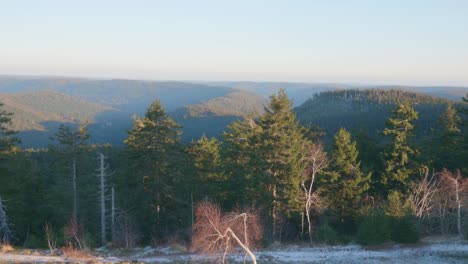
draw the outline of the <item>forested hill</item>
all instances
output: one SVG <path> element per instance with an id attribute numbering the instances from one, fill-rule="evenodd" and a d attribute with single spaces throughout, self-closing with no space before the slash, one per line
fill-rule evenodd
<path id="1" fill-rule="evenodd" d="M 334 134 L 342 127 L 346 128 L 349 130 L 360 128 L 365 129 L 370 135 L 375 135 L 384 128 L 386 119 L 391 115 L 390 111 L 393 110 L 398 103 L 409 102 L 414 105 L 415 110 L 419 112 L 419 118 L 416 123 L 417 129 L 417 133 L 421 135 L 427 135 L 432 129 L 437 127 L 438 116 L 450 101 L 449 100 L 418 93 L 396 90 L 384 90 L 371 89 L 367 90 L 350 90 L 328 91 L 320 93 L 316 95 L 295 109 L 297 116 L 301 123 L 306 124 L 317 125 L 329 135 L 327 138 Z"/>
<path id="2" fill-rule="evenodd" d="M 189 117 L 198 118 L 212 116 L 242 116 L 254 113 L 262 114 L 264 111 L 264 106 L 267 102 L 265 98 L 251 92 L 236 90 L 224 96 L 213 98 L 199 104 L 189 105 L 174 111 L 173 115 L 178 117 L 189 118 Z"/>
<path id="3" fill-rule="evenodd" d="M 224 96 L 216 97 L 198 104 L 190 105 L 186 106 L 175 111 L 170 114 L 175 120 L 183 126 L 183 132 L 182 136 L 184 141 L 188 141 L 199 138 L 202 134 L 209 137 L 216 136 L 220 136 L 227 126 L 233 122 L 240 119 L 244 116 L 252 114 L 263 114 L 265 106 L 267 102 L 265 98 L 254 93 L 240 90 L 236 90 Z"/>
<path id="4" fill-rule="evenodd" d="M 85 101 L 75 97 L 51 91 L 38 91 L 33 92 L 10 94 L 0 94 L 0 102 L 4 104 L 4 110 L 14 113 L 14 117 L 12 125 L 12 129 L 19 131 L 34 130 L 45 130 L 44 123 L 49 122 L 74 123 L 79 122 L 93 122 L 96 114 L 106 111 L 112 111 L 113 109 L 109 107 Z"/>
<path id="5" fill-rule="evenodd" d="M 266 98 L 282 87 L 295 104 L 311 99 L 296 109 L 299 118 L 305 123 L 319 124 L 330 137 L 340 126 L 353 127 L 359 124 L 367 125 L 371 133 L 382 128 L 387 112 L 400 97 L 409 98 L 414 94 L 413 102 L 427 102 L 433 100 L 430 104 L 439 104 L 445 101 L 421 94 L 406 92 L 395 92 L 343 90 L 332 92 L 338 89 L 352 89 L 352 85 L 309 83 L 265 82 L 205 82 L 151 81 L 114 79 L 93 79 L 56 77 L 0 76 L 0 103 L 6 104 L 6 110 L 15 113 L 13 129 L 19 130 L 23 142 L 22 147 L 45 147 L 50 142 L 49 138 L 61 123 L 74 124 L 85 121 L 90 121 L 91 142 L 96 143 L 110 143 L 116 146 L 121 146 L 132 123 L 132 116 L 142 116 L 150 104 L 160 98 L 165 111 L 183 126 L 182 138 L 185 143 L 204 135 L 219 137 L 229 124 L 247 114 L 262 113 Z M 398 89 L 420 91 L 425 94 L 436 95 L 448 98 L 461 98 L 468 90 L 462 87 L 398 87 Z M 421 106 L 415 106 L 424 120 L 425 113 Z M 441 110 L 429 107 L 427 111 L 436 114 Z M 428 120 L 427 128 L 432 126 L 436 120 Z M 312 97 L 321 91 L 319 96 Z"/>

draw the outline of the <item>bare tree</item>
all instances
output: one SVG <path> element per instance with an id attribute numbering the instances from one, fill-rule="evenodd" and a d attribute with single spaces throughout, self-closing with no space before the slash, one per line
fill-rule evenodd
<path id="1" fill-rule="evenodd" d="M 0 243 L 6 244 L 10 244 L 12 236 L 12 232 L 9 226 L 6 210 L 6 206 L 4 205 L 3 201 L 0 196 Z"/>
<path id="2" fill-rule="evenodd" d="M 305 215 L 307 220 L 309 239 L 312 243 L 312 230 L 311 211 L 314 209 L 320 212 L 325 206 L 325 202 L 321 199 L 318 191 L 314 189 L 314 185 L 317 175 L 325 169 L 328 165 L 328 160 L 325 152 L 321 143 L 317 143 L 315 144 L 311 144 L 306 147 L 306 152 L 303 160 L 308 164 L 303 174 L 303 178 L 301 182 L 301 186 L 304 192 L 304 210 L 303 217 L 305 212 Z"/>
<path id="3" fill-rule="evenodd" d="M 99 168 L 97 169 L 98 173 L 97 176 L 99 180 L 99 199 L 100 203 L 101 225 L 101 242 L 102 246 L 105 246 L 107 242 L 106 235 L 106 201 L 107 196 L 106 196 L 108 188 L 107 183 L 107 178 L 113 173 L 109 173 L 109 168 L 105 161 L 106 157 L 100 152 L 98 156 L 99 162 Z"/>
<path id="4" fill-rule="evenodd" d="M 257 213 L 251 210 L 246 212 L 237 211 L 230 213 L 222 214 L 219 205 L 206 201 L 198 204 L 195 211 L 196 219 L 193 227 L 192 250 L 207 253 L 222 253 L 222 263 L 225 263 L 226 257 L 228 253 L 233 251 L 238 246 L 251 258 L 252 263 L 256 264 L 256 258 L 252 250 L 262 237 L 262 227 Z"/>
<path id="5" fill-rule="evenodd" d="M 456 209 L 457 229 L 459 235 L 462 235 L 461 218 L 461 210 L 464 205 L 463 200 L 465 200 L 466 196 L 468 192 L 468 179 L 462 177 L 459 171 L 455 174 L 445 170 L 441 172 L 441 181 L 443 189 L 449 198 L 450 206 L 451 207 Z"/>
<path id="6" fill-rule="evenodd" d="M 46 237 L 49 249 L 51 254 L 56 250 L 56 239 L 55 234 L 51 226 L 47 221 L 44 226 L 44 230 Z"/>
<path id="7" fill-rule="evenodd" d="M 433 211 L 436 204 L 434 200 L 435 195 L 440 191 L 440 181 L 437 174 L 433 173 L 430 177 L 428 169 L 424 176 L 419 183 L 416 184 L 412 189 L 409 195 L 409 204 L 411 209 L 413 213 L 417 218 L 421 220 L 424 218 L 429 216 Z"/>
<path id="8" fill-rule="evenodd" d="M 115 203 L 115 194 L 114 187 L 112 187 L 111 190 L 111 229 L 112 241 L 116 240 L 115 239 L 115 210 L 116 212 Z"/>
<path id="9" fill-rule="evenodd" d="M 83 234 L 81 225 L 79 225 L 75 217 L 71 217 L 69 224 L 65 227 L 64 234 L 66 237 L 66 239 L 74 239 L 77 244 L 79 249 L 81 250 L 83 249 L 83 245 L 82 240 Z"/>

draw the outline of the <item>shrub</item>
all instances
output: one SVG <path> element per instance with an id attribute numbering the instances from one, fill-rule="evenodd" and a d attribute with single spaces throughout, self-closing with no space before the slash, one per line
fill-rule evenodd
<path id="1" fill-rule="evenodd" d="M 328 221 L 324 222 L 318 226 L 313 234 L 313 238 L 315 241 L 330 244 L 334 244 L 338 242 L 338 235 L 336 231 L 329 225 Z"/>
<path id="2" fill-rule="evenodd" d="M 408 210 L 408 206 L 405 204 L 403 195 L 400 192 L 396 191 L 391 191 L 388 196 L 387 199 L 388 199 L 388 203 L 386 207 L 385 206 L 385 211 L 386 215 L 393 217 L 399 217 L 397 218 L 403 217 L 407 214 Z"/>
<path id="3" fill-rule="evenodd" d="M 42 248 L 46 245 L 45 244 L 44 240 L 39 238 L 33 234 L 30 234 L 27 238 L 23 245 L 26 248 L 36 249 L 37 248 Z"/>
<path id="4" fill-rule="evenodd" d="M 383 212 L 379 211 L 371 211 L 369 215 L 364 218 L 359 228 L 357 233 L 356 240 L 359 244 L 368 246 L 373 245 L 377 245 L 381 244 L 390 240 L 390 222 L 388 217 Z"/>
<path id="5" fill-rule="evenodd" d="M 394 218 L 392 222 L 392 228 L 391 239 L 398 243 L 417 243 L 419 240 L 419 232 L 417 227 L 416 222 L 413 217 L 409 215 L 401 218 Z"/>

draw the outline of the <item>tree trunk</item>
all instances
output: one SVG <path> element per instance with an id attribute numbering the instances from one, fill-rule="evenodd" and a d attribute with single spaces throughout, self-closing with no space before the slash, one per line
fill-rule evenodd
<path id="1" fill-rule="evenodd" d="M 243 243 L 242 242 L 230 228 L 228 228 L 228 230 L 231 234 L 232 236 L 236 241 L 245 251 L 250 257 L 251 259 L 253 264 L 257 264 L 255 255 L 253 253 L 249 248 L 248 246 L 247 246 Z"/>
<path id="2" fill-rule="evenodd" d="M 105 175 L 104 156 L 101 152 L 99 159 L 100 157 L 100 195 L 101 215 L 101 242 L 102 246 L 105 246 L 107 242 L 106 241 L 106 225 L 105 204 Z"/>
<path id="3" fill-rule="evenodd" d="M 72 171 L 72 176 L 73 194 L 73 212 L 72 216 L 75 222 L 76 220 L 77 222 L 77 192 L 76 173 L 76 158 L 73 158 Z"/>
<path id="4" fill-rule="evenodd" d="M 457 211 L 457 226 L 458 232 L 460 236 L 462 235 L 461 224 L 461 202 L 459 198 L 459 185 L 458 178 L 455 182 L 457 183 L 455 185 L 456 189 L 456 193 Z"/>
<path id="5" fill-rule="evenodd" d="M 276 241 L 276 237 L 277 221 L 277 200 L 276 185 L 273 185 L 272 191 L 273 199 L 272 217 L 273 219 L 273 231 L 272 229 L 273 240 Z"/>
<path id="6" fill-rule="evenodd" d="M 112 187 L 111 192 L 111 227 L 112 237 L 112 241 L 115 241 L 115 198 L 114 187 Z"/>
<path id="7" fill-rule="evenodd" d="M 308 224 L 308 228 L 309 238 L 310 243 L 312 243 L 312 228 L 310 216 L 310 204 L 307 205 L 306 214 Z"/>

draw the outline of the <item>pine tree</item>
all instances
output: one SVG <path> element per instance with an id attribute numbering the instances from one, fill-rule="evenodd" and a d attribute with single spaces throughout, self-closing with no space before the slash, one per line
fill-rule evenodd
<path id="1" fill-rule="evenodd" d="M 247 205 L 261 205 L 268 204 L 271 199 L 268 189 L 269 183 L 268 177 L 264 171 L 263 158 L 257 153 L 260 153 L 261 145 L 260 136 L 262 132 L 262 127 L 258 125 L 259 117 L 255 116 L 247 116 L 242 120 L 236 121 L 229 125 L 223 135 L 224 140 L 221 151 L 222 159 L 224 162 L 223 166 L 227 178 L 229 186 L 236 186 L 236 188 L 228 188 L 227 209 L 232 209 L 236 204 Z"/>
<path id="2" fill-rule="evenodd" d="M 291 213 L 301 211 L 300 198 L 302 194 L 300 187 L 301 178 L 306 164 L 302 160 L 304 153 L 303 149 L 306 141 L 303 134 L 304 129 L 298 123 L 292 108 L 292 104 L 285 94 L 284 90 L 280 90 L 277 94 L 271 96 L 264 115 L 260 117 L 248 117 L 241 121 L 234 122 L 224 134 L 225 144 L 225 156 L 228 164 L 227 171 L 233 171 L 232 183 L 239 189 L 235 198 L 243 200 L 247 197 L 246 203 L 264 207 L 271 220 L 273 240 L 279 239 L 280 221 L 282 217 L 288 217 Z"/>
<path id="3" fill-rule="evenodd" d="M 166 114 L 160 101 L 158 100 L 150 105 L 144 117 L 134 120 L 133 128 L 129 131 L 129 135 L 125 142 L 127 148 L 127 152 L 131 163 L 131 169 L 135 171 L 136 176 L 143 180 L 144 185 L 144 189 L 149 196 L 147 201 L 154 214 L 153 217 L 153 234 L 161 238 L 172 229 L 180 226 L 181 222 L 181 213 L 189 203 L 188 198 L 184 201 L 178 195 L 183 186 L 180 182 L 182 179 L 183 152 L 180 142 L 181 126 Z M 186 216 L 190 215 L 185 212 Z"/>
<path id="4" fill-rule="evenodd" d="M 191 143 L 186 152 L 190 155 L 191 162 L 193 166 L 192 186 L 193 194 L 193 198 L 195 202 L 200 201 L 206 197 L 212 200 L 221 202 L 225 199 L 225 195 L 223 193 L 226 188 L 225 184 L 226 178 L 223 170 L 220 150 L 221 146 L 221 142 L 215 138 L 208 139 L 204 134 L 200 139 Z"/>
<path id="5" fill-rule="evenodd" d="M 70 163 L 72 184 L 73 205 L 72 218 L 77 222 L 78 208 L 78 200 L 77 167 L 77 163 L 80 155 L 88 151 L 88 140 L 90 136 L 87 129 L 87 123 L 79 124 L 79 127 L 75 129 L 68 126 L 62 124 L 60 126 L 52 139 L 59 144 L 55 148 L 61 155 L 65 159 Z"/>
<path id="6" fill-rule="evenodd" d="M 3 105 L 4 104 L 0 103 L 0 153 L 3 153 L 8 152 L 14 149 L 15 145 L 20 142 L 18 138 L 15 135 L 17 132 L 11 129 L 13 113 L 7 112 L 6 110 L 2 109 Z"/>
<path id="7" fill-rule="evenodd" d="M 360 162 L 358 159 L 359 154 L 356 146 L 356 142 L 351 140 L 351 135 L 346 129 L 341 128 L 335 135 L 332 143 L 330 165 L 329 169 L 330 171 L 328 179 L 327 192 L 329 195 L 329 201 L 332 201 L 332 206 L 340 218 L 341 222 L 344 222 L 345 218 L 355 216 L 359 207 L 359 203 L 363 196 L 363 194 L 370 188 L 371 173 L 366 175 L 361 171 Z"/>
<path id="8" fill-rule="evenodd" d="M 444 168 L 455 171 L 453 170 L 461 169 L 465 161 L 462 160 L 462 151 L 461 147 L 462 139 L 461 130 L 459 129 L 460 119 L 455 108 L 453 108 L 451 104 L 448 104 L 446 109 L 442 113 L 439 118 L 440 129 L 436 133 L 436 137 L 432 145 L 435 146 L 434 154 L 437 154 L 433 157 L 435 167 L 438 171 Z"/>
<path id="9" fill-rule="evenodd" d="M 409 103 L 403 103 L 398 105 L 397 109 L 392 112 L 392 116 L 386 121 L 386 127 L 383 132 L 384 135 L 391 138 L 391 142 L 385 153 L 385 170 L 382 176 L 382 183 L 385 185 L 390 185 L 390 189 L 401 189 L 414 179 L 410 178 L 416 174 L 417 166 L 415 160 L 414 161 L 417 152 L 411 145 L 409 139 L 413 135 L 414 127 L 413 123 L 418 117 L 418 113 L 413 109 Z"/>
<path id="10" fill-rule="evenodd" d="M 461 152 L 459 153 L 461 154 L 460 161 L 465 163 L 464 164 L 463 168 L 460 168 L 464 174 L 468 174 L 468 167 L 466 164 L 466 160 L 468 160 L 468 93 L 463 99 L 463 105 L 464 106 L 460 107 L 459 112 L 463 115 L 463 119 L 462 120 L 461 125 L 463 128 L 462 133 L 463 133 L 462 137 L 462 141 L 460 145 Z"/>

